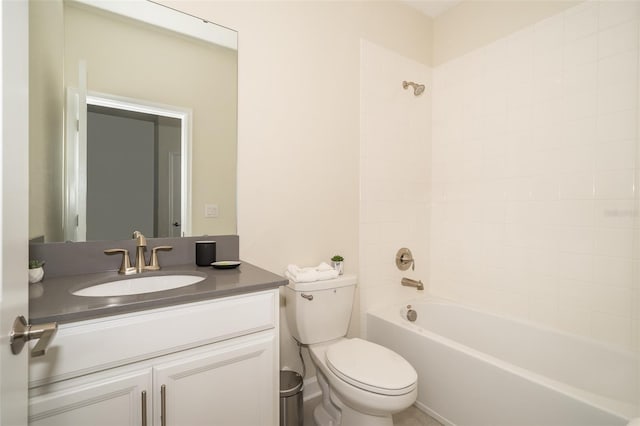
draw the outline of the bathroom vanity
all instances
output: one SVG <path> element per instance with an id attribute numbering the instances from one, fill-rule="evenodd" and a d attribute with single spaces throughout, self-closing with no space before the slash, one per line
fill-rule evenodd
<path id="1" fill-rule="evenodd" d="M 85 297 L 71 294 L 79 287 L 95 284 L 118 275 L 114 271 L 87 273 L 45 279 L 43 296 L 31 300 L 30 323 L 57 321 L 60 327 L 44 356 L 29 358 L 29 425 L 194 425 L 205 424 L 228 425 L 273 425 L 278 423 L 279 322 L 278 317 L 279 287 L 287 282 L 281 277 L 244 262 L 238 269 L 217 270 L 210 267 L 197 267 L 192 264 L 167 265 L 159 273 L 145 273 L 140 276 L 183 274 L 205 275 L 200 282 L 182 288 L 127 296 Z M 188 237 L 180 242 L 186 246 L 192 243 Z"/>

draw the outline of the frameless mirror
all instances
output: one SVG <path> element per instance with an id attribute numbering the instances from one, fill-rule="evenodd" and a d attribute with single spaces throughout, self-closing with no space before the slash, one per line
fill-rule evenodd
<path id="1" fill-rule="evenodd" d="M 37 0 L 30 3 L 30 239 L 43 242 L 126 239 L 135 228 L 150 237 L 236 233 L 237 95 L 237 32 L 145 0 Z"/>

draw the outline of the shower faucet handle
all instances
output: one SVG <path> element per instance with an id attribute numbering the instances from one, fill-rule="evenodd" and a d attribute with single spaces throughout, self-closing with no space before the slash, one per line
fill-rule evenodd
<path id="1" fill-rule="evenodd" d="M 402 248 L 398 250 L 395 258 L 396 266 L 402 271 L 406 271 L 411 266 L 412 270 L 415 270 L 415 261 L 411 252 L 408 248 Z"/>

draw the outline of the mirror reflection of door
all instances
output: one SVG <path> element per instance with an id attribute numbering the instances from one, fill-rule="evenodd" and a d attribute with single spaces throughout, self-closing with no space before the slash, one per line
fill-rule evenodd
<path id="1" fill-rule="evenodd" d="M 88 105 L 87 122 L 87 189 L 86 240 L 128 239 L 133 230 L 138 230 L 149 237 L 164 237 L 180 235 L 180 228 L 175 232 L 173 223 L 180 218 L 180 183 L 181 119 L 94 105 Z M 174 205 L 179 206 L 176 217 Z M 176 162 L 174 153 L 178 153 Z"/>
<path id="2" fill-rule="evenodd" d="M 171 186 L 168 192 L 169 196 L 168 205 L 168 210 L 170 215 L 168 223 L 168 236 L 173 237 L 178 237 L 182 236 L 181 214 L 181 179 L 180 181 L 181 175 L 180 171 L 182 162 L 181 153 L 173 151 L 169 153 L 169 175 L 167 180 Z"/>

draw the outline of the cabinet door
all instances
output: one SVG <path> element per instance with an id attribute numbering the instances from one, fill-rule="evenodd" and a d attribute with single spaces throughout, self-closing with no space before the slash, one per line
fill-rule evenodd
<path id="1" fill-rule="evenodd" d="M 150 420 L 151 408 L 151 397 L 150 393 L 152 376 L 150 367 L 142 370 L 111 377 L 103 373 L 96 373 L 91 375 L 91 382 L 82 383 L 78 380 L 65 382 L 63 387 L 51 385 L 47 387 L 47 391 L 29 399 L 29 424 L 33 426 L 124 426 L 129 425 L 144 426 L 143 419 L 143 411 L 149 414 Z M 148 425 L 152 426 L 149 419 Z"/>
<path id="2" fill-rule="evenodd" d="M 154 425 L 171 426 L 263 426 L 276 425 L 278 420 L 276 387 L 278 382 L 275 377 L 278 371 L 276 363 L 275 332 L 258 336 L 246 336 L 210 346 L 210 350 L 172 362 L 154 366 Z M 166 417 L 163 424 L 161 417 L 163 411 Z"/>

